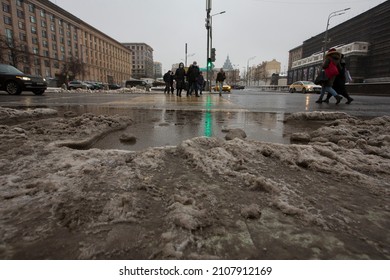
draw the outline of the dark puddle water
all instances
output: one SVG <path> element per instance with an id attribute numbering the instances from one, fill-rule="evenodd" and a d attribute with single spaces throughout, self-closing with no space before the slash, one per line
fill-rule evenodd
<path id="1" fill-rule="evenodd" d="M 322 123 L 312 122 L 304 122 L 284 123 L 285 113 L 279 113 L 238 111 L 200 111 L 157 109 L 142 109 L 110 107 L 86 106 L 73 106 L 57 108 L 62 115 L 66 112 L 71 111 L 79 115 L 87 112 L 99 115 L 124 115 L 128 116 L 133 120 L 133 124 L 128 127 L 124 130 L 113 132 L 96 142 L 91 148 L 130 150 L 134 151 L 141 150 L 151 147 L 176 146 L 185 140 L 200 136 L 224 138 L 227 133 L 222 130 L 232 128 L 239 128 L 245 131 L 248 139 L 277 143 L 290 144 L 290 134 L 297 132 L 310 131 L 319 127 Z M 124 133 L 135 136 L 137 140 L 131 144 L 120 142 L 120 136 Z"/>

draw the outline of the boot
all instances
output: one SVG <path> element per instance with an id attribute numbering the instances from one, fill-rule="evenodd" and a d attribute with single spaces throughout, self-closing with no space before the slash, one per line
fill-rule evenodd
<path id="1" fill-rule="evenodd" d="M 318 100 L 314 102 L 320 104 L 323 102 L 321 99 L 318 99 Z"/>
<path id="2" fill-rule="evenodd" d="M 321 102 L 325 103 L 329 104 L 329 98 L 327 98 Z"/>
<path id="3" fill-rule="evenodd" d="M 342 98 L 342 96 L 338 95 L 336 96 L 335 97 L 337 101 L 336 104 L 339 104 Z"/>
<path id="4" fill-rule="evenodd" d="M 348 97 L 348 102 L 347 100 L 346 104 L 351 104 L 351 103 L 354 99 L 350 97 L 349 99 Z"/>

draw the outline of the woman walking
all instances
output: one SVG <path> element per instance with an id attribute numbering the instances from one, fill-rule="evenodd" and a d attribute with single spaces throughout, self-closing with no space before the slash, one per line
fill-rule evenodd
<path id="1" fill-rule="evenodd" d="M 332 87 L 335 79 L 338 74 L 338 70 L 341 58 L 341 53 L 340 53 L 335 49 L 333 48 L 327 51 L 322 67 L 324 70 L 328 79 L 322 83 L 322 87 L 320 96 L 316 103 L 321 103 L 323 102 L 322 98 L 327 91 L 329 93 L 336 98 L 337 101 L 336 104 L 339 104 L 342 98 Z"/>

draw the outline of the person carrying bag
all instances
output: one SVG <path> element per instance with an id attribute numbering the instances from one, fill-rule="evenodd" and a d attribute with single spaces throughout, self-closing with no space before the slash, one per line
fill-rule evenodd
<path id="1" fill-rule="evenodd" d="M 329 93 L 336 98 L 337 101 L 336 104 L 339 104 L 342 98 L 332 87 L 334 82 L 335 78 L 338 74 L 339 73 L 337 65 L 340 63 L 341 55 L 335 48 L 330 48 L 326 54 L 322 67 L 328 79 L 322 83 L 322 87 L 320 96 L 318 100 L 315 102 L 320 104 L 323 102 L 322 99 L 325 93 L 327 92 Z"/>

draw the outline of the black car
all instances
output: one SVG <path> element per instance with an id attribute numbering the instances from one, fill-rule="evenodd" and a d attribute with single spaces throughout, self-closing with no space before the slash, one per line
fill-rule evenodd
<path id="1" fill-rule="evenodd" d="M 16 68 L 10 65 L 4 64 L 0 64 L 0 90 L 4 90 L 10 94 L 17 95 L 21 94 L 22 91 L 32 91 L 36 95 L 42 95 L 47 88 L 47 83 L 45 79 L 39 76 L 29 75 L 25 74 Z"/>

